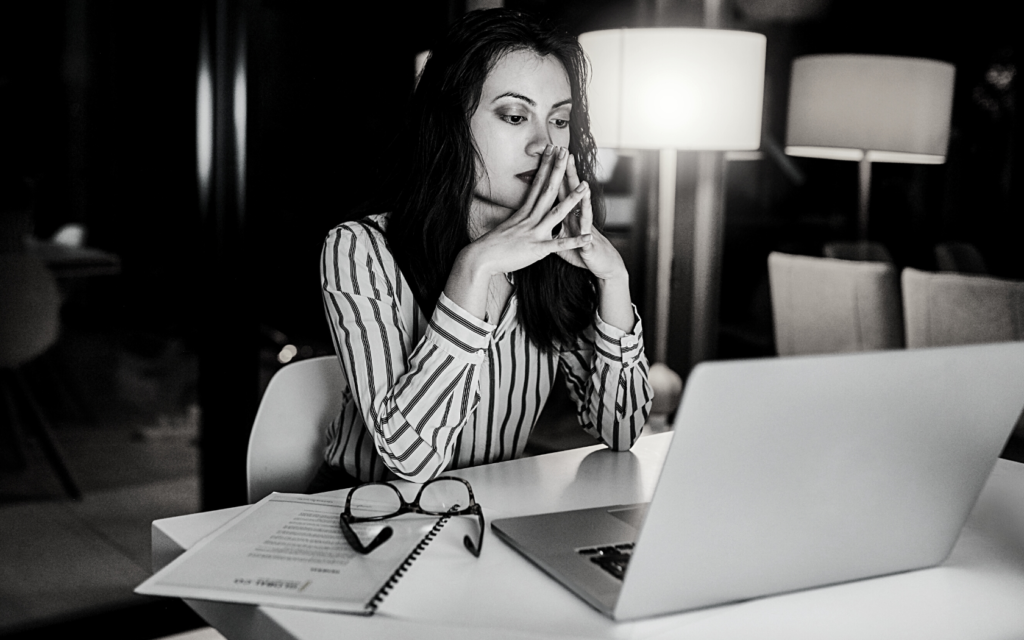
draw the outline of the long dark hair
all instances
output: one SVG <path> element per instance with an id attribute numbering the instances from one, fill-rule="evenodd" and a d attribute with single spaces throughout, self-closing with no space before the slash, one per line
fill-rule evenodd
<path id="1" fill-rule="evenodd" d="M 485 78 L 502 55 L 519 50 L 530 50 L 542 56 L 553 55 L 562 63 L 568 75 L 573 103 L 569 121 L 570 135 L 569 151 L 576 156 L 578 177 L 591 185 L 596 227 L 600 229 L 604 219 L 599 187 L 595 179 L 596 145 L 591 135 L 586 100 L 587 60 L 575 37 L 544 21 L 515 10 L 495 9 L 469 12 L 455 23 L 433 49 L 418 82 L 407 118 L 392 157 L 397 161 L 390 179 L 391 213 L 385 237 L 423 312 L 430 317 L 460 250 L 470 243 L 468 224 L 474 186 L 477 155 L 469 121 L 478 106 Z M 576 336 L 592 322 L 597 306 L 597 280 L 589 271 L 572 266 L 553 254 L 515 274 L 519 304 L 519 321 L 531 341 L 544 350 L 574 343 Z"/>

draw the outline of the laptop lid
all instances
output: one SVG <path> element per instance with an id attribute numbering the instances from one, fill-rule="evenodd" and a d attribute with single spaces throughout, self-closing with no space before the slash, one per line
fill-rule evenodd
<path id="1" fill-rule="evenodd" d="M 935 565 L 948 555 L 1024 405 L 1024 342 L 987 345 L 703 363 L 691 372 L 675 422 L 673 439 L 613 612 L 616 619 L 632 619 Z"/>

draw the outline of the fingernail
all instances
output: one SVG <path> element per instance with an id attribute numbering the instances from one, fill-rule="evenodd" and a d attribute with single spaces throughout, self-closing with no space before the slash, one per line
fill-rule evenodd
<path id="1" fill-rule="evenodd" d="M 544 153 L 545 156 L 550 156 L 552 153 L 553 149 L 552 145 L 548 144 L 545 148 Z"/>
<path id="2" fill-rule="evenodd" d="M 558 156 L 560 159 L 565 158 L 566 154 L 567 154 L 567 150 L 563 147 L 564 148 L 559 148 Z"/>
<path id="3" fill-rule="evenodd" d="M 576 187 L 575 191 L 581 193 L 587 190 L 588 186 L 588 184 L 586 181 L 582 182 Z"/>

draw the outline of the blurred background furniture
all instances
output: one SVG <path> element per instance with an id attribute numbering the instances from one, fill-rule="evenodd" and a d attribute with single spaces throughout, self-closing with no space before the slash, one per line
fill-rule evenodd
<path id="1" fill-rule="evenodd" d="M 948 242 L 935 245 L 934 252 L 937 269 L 942 272 L 953 272 L 965 274 L 971 274 L 986 275 L 988 271 L 983 256 L 973 244 L 962 242 Z"/>
<path id="2" fill-rule="evenodd" d="M 261 400 L 249 439 L 247 458 L 247 486 L 249 503 L 254 503 L 272 492 L 304 492 L 315 474 L 323 459 L 326 427 L 339 413 L 348 385 L 337 357 L 330 355 L 294 362 L 280 369 L 272 378 Z"/>
<path id="3" fill-rule="evenodd" d="M 867 241 L 872 162 L 939 164 L 945 163 L 949 138 L 955 71 L 953 64 L 928 59 L 878 55 L 806 55 L 793 60 L 789 100 L 785 153 L 794 156 L 854 161 L 859 164 L 858 238 Z"/>
<path id="4" fill-rule="evenodd" d="M 37 239 L 29 235 L 26 239 L 28 249 L 37 255 L 56 276 L 60 279 L 100 275 L 117 275 L 120 271 L 120 257 L 112 253 L 86 246 L 88 235 L 86 226 L 75 223 L 68 223 L 57 229 L 49 239 Z"/>
<path id="5" fill-rule="evenodd" d="M 1024 340 L 1024 282 L 1014 281 L 984 276 L 947 273 L 930 273 L 907 267 L 902 274 L 902 290 L 907 347 L 912 348 Z"/>
<path id="6" fill-rule="evenodd" d="M 867 262 L 794 255 L 772 252 L 768 258 L 768 264 L 776 349 L 779 356 L 902 348 L 903 344 L 903 324 L 897 271 L 891 263 Z"/>
<path id="7" fill-rule="evenodd" d="M 45 457 L 68 495 L 76 499 L 81 497 L 81 491 L 71 473 L 39 403 L 21 371 L 22 366 L 38 358 L 55 344 L 59 335 L 61 301 L 55 278 L 38 257 L 27 251 L 0 253 L 0 391 L 3 395 L 7 409 L 4 423 L 0 423 L 0 429 L 6 436 L 15 465 L 23 468 L 25 460 L 17 429 L 21 421 L 18 416 L 26 416 L 28 431 L 36 438 Z"/>
<path id="8" fill-rule="evenodd" d="M 901 278 L 907 348 L 948 346 L 965 344 L 1024 340 L 1024 282 L 984 276 L 947 273 L 930 273 L 905 267 Z M 1024 438 L 1024 413 L 1012 431 L 1019 448 Z"/>
<path id="9" fill-rule="evenodd" d="M 893 263 L 891 255 L 882 243 L 868 241 L 857 241 L 853 242 L 828 242 L 823 247 L 823 252 L 825 257 L 837 259 Z"/>

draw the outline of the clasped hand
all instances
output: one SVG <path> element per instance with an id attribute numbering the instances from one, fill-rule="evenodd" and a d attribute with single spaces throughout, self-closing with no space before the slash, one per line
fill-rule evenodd
<path id="1" fill-rule="evenodd" d="M 521 269 L 553 253 L 575 266 L 588 269 L 597 277 L 606 280 L 624 276 L 626 272 L 622 259 L 608 240 L 593 225 L 593 214 L 589 185 L 579 180 L 573 156 L 566 149 L 548 145 L 524 203 L 515 213 L 474 242 L 486 257 L 488 269 L 492 273 L 507 273 Z"/>

